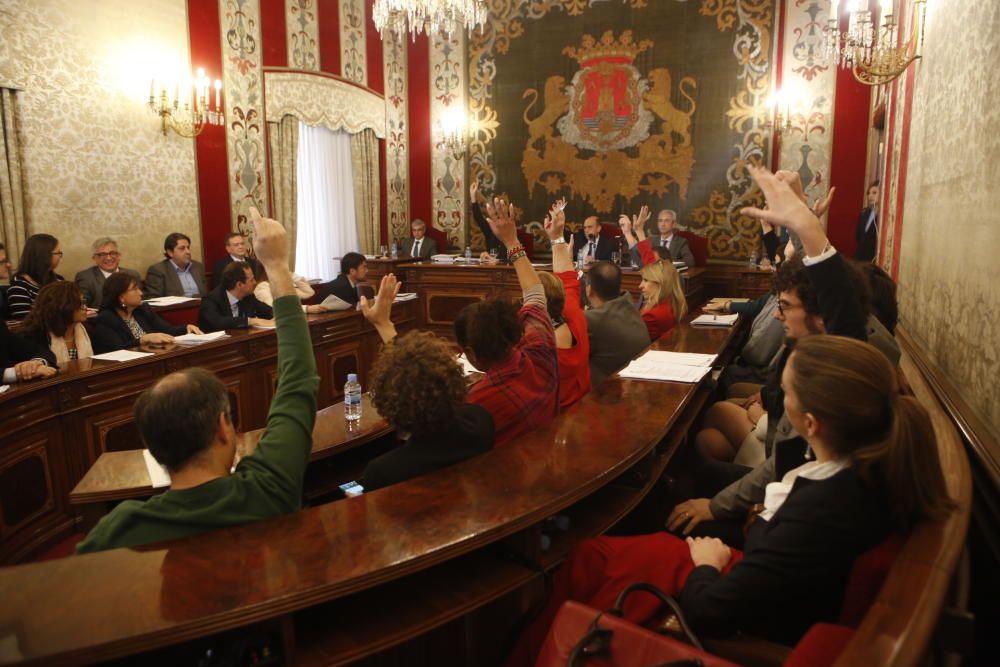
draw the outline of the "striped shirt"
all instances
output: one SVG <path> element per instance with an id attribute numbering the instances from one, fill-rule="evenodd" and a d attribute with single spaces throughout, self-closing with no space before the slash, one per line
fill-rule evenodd
<path id="1" fill-rule="evenodd" d="M 523 292 L 523 304 L 519 314 L 524 331 L 521 340 L 515 347 L 508 359 L 490 370 L 470 390 L 468 402 L 480 405 L 490 412 L 495 425 L 495 447 L 505 444 L 517 436 L 544 425 L 557 415 L 559 410 L 559 367 L 553 327 L 547 312 L 543 288 L 538 285 Z"/>
<path id="2" fill-rule="evenodd" d="M 22 319 L 26 317 L 41 287 L 35 285 L 20 275 L 11 278 L 8 294 L 8 308 L 11 319 Z"/>

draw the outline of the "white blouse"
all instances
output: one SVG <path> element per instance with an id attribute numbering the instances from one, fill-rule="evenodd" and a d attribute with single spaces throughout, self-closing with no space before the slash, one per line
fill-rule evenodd
<path id="1" fill-rule="evenodd" d="M 811 461 L 791 470 L 785 474 L 781 481 L 769 483 L 765 489 L 764 509 L 758 517 L 769 521 L 783 504 L 790 492 L 796 479 L 800 477 L 817 481 L 831 477 L 849 466 L 849 461 L 845 459 L 839 459 L 823 462 Z"/>

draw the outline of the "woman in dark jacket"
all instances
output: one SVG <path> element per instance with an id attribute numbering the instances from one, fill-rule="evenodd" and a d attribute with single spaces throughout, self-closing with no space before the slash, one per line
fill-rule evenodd
<path id="1" fill-rule="evenodd" d="M 64 280 L 55 271 L 63 255 L 58 239 L 48 234 L 34 234 L 27 239 L 23 248 L 17 270 L 11 279 L 7 295 L 7 308 L 12 319 L 22 319 L 27 316 L 41 288 L 52 282 Z"/>
<path id="2" fill-rule="evenodd" d="M 95 350 L 101 353 L 137 346 L 141 344 L 158 345 L 172 343 L 174 336 L 190 333 L 203 333 L 194 324 L 174 326 L 164 320 L 147 305 L 142 303 L 142 291 L 134 277 L 124 272 L 117 272 L 108 277 L 104 285 L 100 310 L 92 329 L 92 338 Z"/>

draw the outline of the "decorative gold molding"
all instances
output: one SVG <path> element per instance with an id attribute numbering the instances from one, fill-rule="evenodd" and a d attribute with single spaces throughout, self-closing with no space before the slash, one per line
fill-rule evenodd
<path id="1" fill-rule="evenodd" d="M 265 115 L 270 121 L 277 122 L 285 115 L 292 115 L 311 127 L 323 126 L 333 130 L 343 130 L 351 134 L 370 128 L 381 139 L 386 138 L 386 106 L 382 97 L 370 91 L 334 78 L 302 72 L 266 71 L 264 75 L 266 88 Z"/>

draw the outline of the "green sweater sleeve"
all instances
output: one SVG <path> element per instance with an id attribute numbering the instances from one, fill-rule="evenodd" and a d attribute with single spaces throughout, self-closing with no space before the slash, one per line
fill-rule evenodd
<path id="1" fill-rule="evenodd" d="M 278 342 L 278 382 L 267 420 L 265 432 L 252 455 L 241 460 L 237 467 L 236 476 L 249 487 L 245 490 L 248 496 L 266 497 L 270 504 L 277 504 L 284 512 L 300 508 L 303 486 L 304 474 L 312 448 L 312 433 L 316 416 L 319 381 L 307 322 L 297 296 L 290 295 L 275 299 L 274 304 Z"/>

